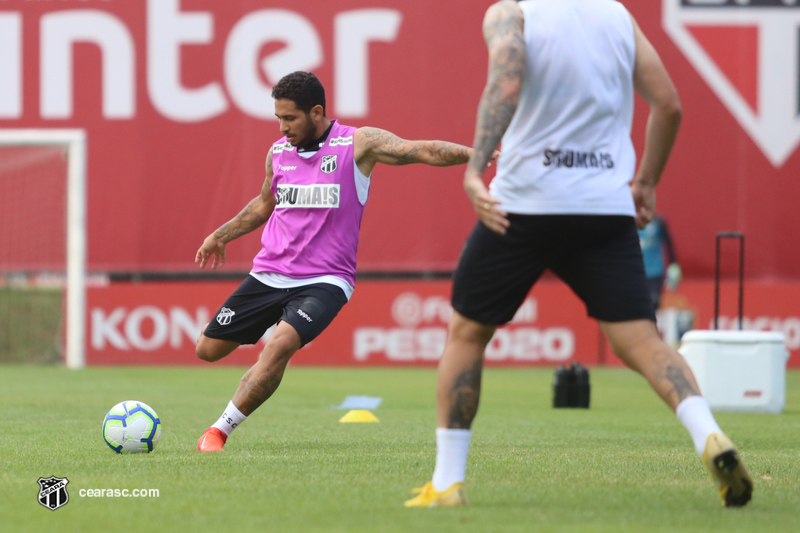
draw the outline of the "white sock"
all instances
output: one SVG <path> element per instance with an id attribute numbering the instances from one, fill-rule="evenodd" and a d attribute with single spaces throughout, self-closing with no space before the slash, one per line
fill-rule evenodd
<path id="1" fill-rule="evenodd" d="M 708 437 L 713 433 L 722 433 L 712 414 L 707 401 L 702 396 L 690 396 L 682 401 L 677 407 L 676 414 L 680 421 L 689 433 L 692 439 L 698 455 L 702 457 Z"/>
<path id="2" fill-rule="evenodd" d="M 226 409 L 216 423 L 211 426 L 219 429 L 227 435 L 228 435 L 245 420 L 247 419 L 247 416 L 243 415 L 235 406 L 231 400 Z"/>
<path id="3" fill-rule="evenodd" d="M 464 482 L 469 447 L 471 436 L 471 430 L 465 429 L 436 428 L 437 449 L 436 464 L 432 480 L 433 488 L 440 493 L 450 487 L 453 483 Z"/>

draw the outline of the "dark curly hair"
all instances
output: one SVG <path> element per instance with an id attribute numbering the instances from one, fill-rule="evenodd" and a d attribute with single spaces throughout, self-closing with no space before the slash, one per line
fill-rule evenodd
<path id="1" fill-rule="evenodd" d="M 272 88 L 272 97 L 275 99 L 287 99 L 293 101 L 298 109 L 308 114 L 314 106 L 321 105 L 323 109 L 323 116 L 326 116 L 325 112 L 326 106 L 325 89 L 315 74 L 309 72 L 297 71 L 289 74 L 280 79 L 278 83 Z"/>

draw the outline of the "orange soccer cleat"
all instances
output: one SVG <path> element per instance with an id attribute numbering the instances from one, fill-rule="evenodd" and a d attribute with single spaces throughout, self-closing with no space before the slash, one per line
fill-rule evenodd
<path id="1" fill-rule="evenodd" d="M 223 447 L 227 439 L 227 435 L 216 427 L 209 427 L 201 436 L 198 442 L 197 449 L 198 451 L 203 452 L 224 451 Z"/>

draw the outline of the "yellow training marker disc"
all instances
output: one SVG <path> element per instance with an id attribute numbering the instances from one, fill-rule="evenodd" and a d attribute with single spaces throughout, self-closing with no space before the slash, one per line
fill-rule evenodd
<path id="1" fill-rule="evenodd" d="M 369 411 L 367 410 L 351 410 L 344 416 L 339 421 L 343 423 L 350 422 L 379 422 L 378 418 Z"/>

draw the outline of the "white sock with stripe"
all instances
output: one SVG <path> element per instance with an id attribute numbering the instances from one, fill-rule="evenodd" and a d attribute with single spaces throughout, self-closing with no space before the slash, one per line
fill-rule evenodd
<path id="1" fill-rule="evenodd" d="M 723 433 L 714 418 L 707 401 L 702 396 L 690 396 L 682 401 L 676 408 L 676 415 L 680 421 L 688 431 L 692 439 L 698 455 L 702 457 L 708 437 L 713 433 Z"/>
<path id="2" fill-rule="evenodd" d="M 228 435 L 245 420 L 247 419 L 247 416 L 243 415 L 234 404 L 230 401 L 226 409 L 216 423 L 211 426 L 220 429 L 224 434 Z"/>
<path id="3" fill-rule="evenodd" d="M 437 449 L 436 464 L 432 481 L 435 491 L 442 492 L 449 488 L 453 483 L 464 482 L 467 462 L 467 458 L 471 436 L 471 430 L 459 429 L 436 428 Z"/>

